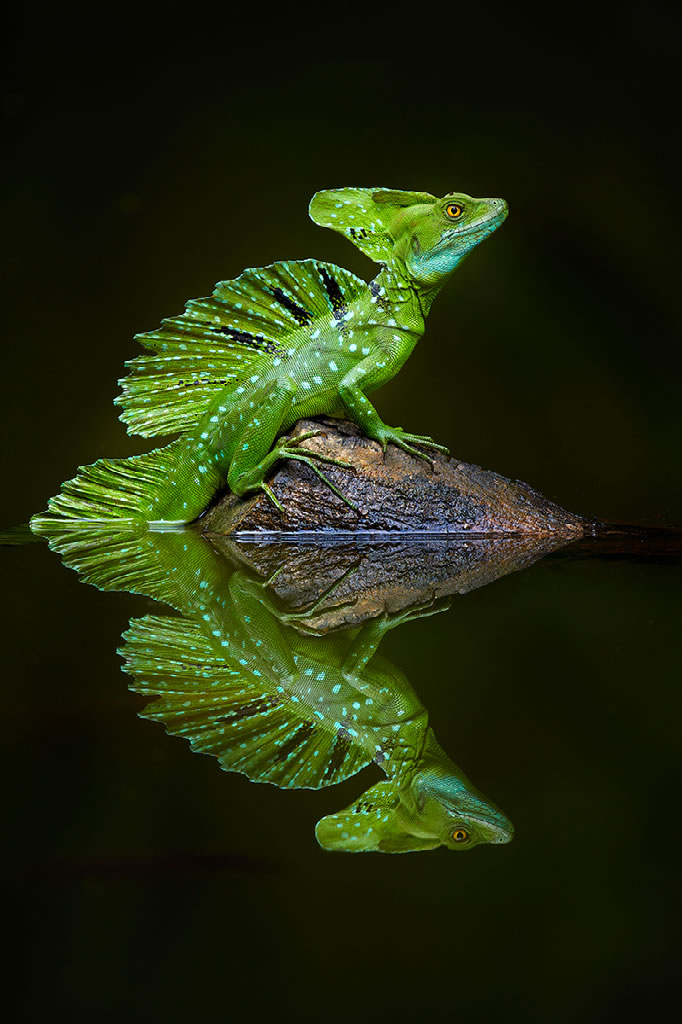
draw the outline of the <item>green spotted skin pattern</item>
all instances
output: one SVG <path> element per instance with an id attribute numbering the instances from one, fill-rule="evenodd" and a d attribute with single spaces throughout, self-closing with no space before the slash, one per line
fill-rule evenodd
<path id="1" fill-rule="evenodd" d="M 120 652 L 133 690 L 152 698 L 141 716 L 162 723 L 170 734 L 187 739 L 194 751 L 216 757 L 224 770 L 242 773 L 252 781 L 287 788 L 322 788 L 342 782 L 373 763 L 385 776 L 348 807 L 321 819 L 316 826 L 317 840 L 326 850 L 404 852 L 439 847 L 462 851 L 481 843 L 506 843 L 514 831 L 506 816 L 469 781 L 438 744 L 429 725 L 428 713 L 402 672 L 376 652 L 386 632 L 435 610 L 430 606 L 382 616 L 350 630 L 321 636 L 301 633 L 301 623 L 311 612 L 286 613 L 274 606 L 267 586 L 233 567 L 194 531 L 150 532 L 144 524 L 113 533 L 111 528 L 52 522 L 48 534 L 51 546 L 86 582 L 105 590 L 127 590 L 174 606 L 179 616 L 151 615 L 131 621 Z"/>
<path id="2" fill-rule="evenodd" d="M 367 396 L 397 374 L 424 331 L 425 320 L 435 296 L 464 257 L 503 222 L 508 210 L 503 199 L 478 199 L 456 192 L 439 199 L 426 193 L 350 188 L 318 192 L 310 203 L 310 215 L 316 223 L 340 232 L 383 268 L 369 284 L 344 269 L 315 260 L 276 263 L 218 284 L 211 297 L 190 301 L 182 315 L 164 321 L 159 329 L 137 337 L 149 353 L 131 360 L 118 402 L 129 431 L 147 437 L 180 432 L 179 439 L 150 453 L 125 459 L 104 459 L 81 469 L 48 504 L 49 517 L 97 521 L 114 518 L 178 524 L 195 520 L 224 485 L 240 496 L 262 489 L 277 504 L 266 478 L 279 458 L 304 460 L 325 480 L 319 460 L 296 440 L 279 439 L 299 418 L 324 414 L 348 417 L 385 448 L 390 441 L 417 458 L 426 458 L 423 448 L 442 448 L 429 438 L 385 425 Z M 34 517 L 37 526 L 45 516 Z"/>

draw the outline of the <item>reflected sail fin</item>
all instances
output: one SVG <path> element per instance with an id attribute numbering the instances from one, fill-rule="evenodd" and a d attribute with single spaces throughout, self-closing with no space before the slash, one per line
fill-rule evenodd
<path id="1" fill-rule="evenodd" d="M 163 616 L 149 616 L 133 621 L 124 636 L 125 644 L 121 651 L 125 670 L 135 677 L 130 689 L 155 698 L 141 716 L 164 724 L 170 734 L 186 737 L 194 751 L 217 756 L 223 770 L 241 772 L 255 782 L 268 782 L 284 788 L 320 788 L 345 780 L 370 763 L 371 757 L 353 742 L 348 733 L 260 670 L 249 666 L 239 643 L 232 652 L 229 635 L 223 634 L 212 642 L 197 623 Z"/>

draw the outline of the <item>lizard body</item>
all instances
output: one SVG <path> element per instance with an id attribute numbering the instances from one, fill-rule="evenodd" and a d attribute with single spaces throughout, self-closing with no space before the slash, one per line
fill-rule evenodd
<path id="1" fill-rule="evenodd" d="M 444 449 L 429 438 L 384 424 L 367 396 L 398 373 L 421 336 L 433 300 L 462 258 L 506 219 L 507 207 L 502 199 L 475 199 L 457 192 L 438 199 L 428 194 L 377 189 L 339 189 L 316 193 L 309 207 L 313 221 L 339 231 L 384 268 L 370 284 L 341 268 L 314 260 L 276 263 L 218 284 L 211 298 L 189 301 L 183 315 L 164 321 L 160 329 L 137 337 L 153 353 L 133 359 L 118 402 L 129 431 L 148 436 L 182 431 L 182 436 L 164 448 L 125 459 L 99 461 L 80 470 L 47 505 L 50 516 L 91 521 L 112 518 L 183 524 L 197 518 L 224 484 L 241 496 L 260 489 L 279 505 L 265 479 L 278 458 L 305 460 L 335 491 L 317 464 L 325 459 L 299 446 L 306 438 L 275 440 L 301 417 L 318 415 L 347 416 L 385 448 L 390 441 L 416 457 L 428 458 L 418 446 Z"/>

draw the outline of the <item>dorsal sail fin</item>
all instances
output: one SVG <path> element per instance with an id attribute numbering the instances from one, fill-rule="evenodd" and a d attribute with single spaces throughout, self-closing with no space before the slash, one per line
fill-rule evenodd
<path id="1" fill-rule="evenodd" d="M 238 278 L 217 283 L 212 296 L 189 301 L 183 314 L 164 320 L 159 329 L 135 336 L 153 355 L 143 354 L 127 362 L 130 374 L 119 382 L 123 392 L 114 402 L 122 407 L 121 419 L 127 424 L 129 432 L 148 437 L 192 429 L 219 393 L 252 375 L 255 364 L 280 358 L 309 339 L 318 321 L 333 318 L 340 308 L 352 302 L 367 286 L 364 281 L 343 268 L 312 259 L 301 261 L 284 261 L 262 268 L 246 269 Z"/>

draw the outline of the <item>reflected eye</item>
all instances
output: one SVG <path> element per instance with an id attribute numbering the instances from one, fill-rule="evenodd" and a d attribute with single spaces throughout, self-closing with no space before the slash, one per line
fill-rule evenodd
<path id="1" fill-rule="evenodd" d="M 469 839 L 469 835 L 467 831 L 461 828 L 458 828 L 453 832 L 452 837 L 455 843 L 461 843 L 465 842 Z"/>
<path id="2" fill-rule="evenodd" d="M 463 208 L 461 205 L 454 203 L 450 203 L 446 208 L 446 212 L 448 216 L 452 219 L 456 219 L 460 217 L 463 212 Z"/>

